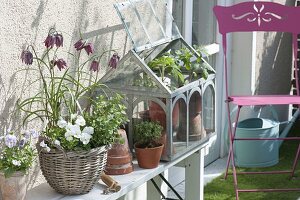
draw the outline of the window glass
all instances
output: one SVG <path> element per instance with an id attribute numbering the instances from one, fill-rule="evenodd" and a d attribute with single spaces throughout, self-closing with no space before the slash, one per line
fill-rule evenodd
<path id="1" fill-rule="evenodd" d="M 173 0 L 173 7 L 172 14 L 174 18 L 176 25 L 177 23 L 178 28 L 182 35 L 183 31 L 183 7 L 184 9 L 183 4 L 183 0 Z"/>
<path id="2" fill-rule="evenodd" d="M 192 40 L 192 44 L 201 45 L 207 45 L 215 42 L 215 22 L 213 12 L 213 7 L 216 3 L 216 1 L 214 0 L 193 0 L 193 9 Z"/>

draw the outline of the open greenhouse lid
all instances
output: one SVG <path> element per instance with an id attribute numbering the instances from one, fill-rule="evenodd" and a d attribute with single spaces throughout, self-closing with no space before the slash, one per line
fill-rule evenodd
<path id="1" fill-rule="evenodd" d="M 134 50 L 137 52 L 139 52 L 170 41 L 181 37 L 179 30 L 174 21 L 174 19 L 168 9 L 168 4 L 163 0 L 129 0 L 122 3 L 118 3 L 114 4 L 115 10 L 116 8 L 118 14 L 121 19 L 127 33 L 133 44 Z"/>

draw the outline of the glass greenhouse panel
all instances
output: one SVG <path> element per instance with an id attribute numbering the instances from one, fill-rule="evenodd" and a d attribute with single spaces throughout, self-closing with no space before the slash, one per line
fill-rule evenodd
<path id="1" fill-rule="evenodd" d="M 130 1 L 115 4 L 115 7 L 122 21 L 130 39 L 131 39 L 135 50 L 137 52 L 147 49 L 177 38 L 181 36 L 172 16 L 167 9 L 166 4 L 164 0 L 128 0 Z"/>
<path id="2" fill-rule="evenodd" d="M 215 106 L 214 88 L 215 70 L 201 57 L 201 52 L 188 45 L 181 36 L 174 22 L 172 15 L 168 12 L 167 7 L 168 6 L 164 0 L 129 0 L 129 1 L 115 4 L 118 14 L 134 46 L 120 61 L 116 69 L 111 69 L 104 75 L 100 81 L 108 86 L 111 90 L 122 94 L 125 98 L 125 103 L 127 106 L 127 113 L 129 120 L 127 127 L 129 145 L 133 151 L 134 137 L 134 125 L 142 121 L 158 121 L 163 128 L 162 137 L 162 141 L 165 145 L 162 160 L 170 161 L 187 153 L 192 149 L 208 141 L 208 135 L 214 132 L 215 120 L 214 108 Z"/>

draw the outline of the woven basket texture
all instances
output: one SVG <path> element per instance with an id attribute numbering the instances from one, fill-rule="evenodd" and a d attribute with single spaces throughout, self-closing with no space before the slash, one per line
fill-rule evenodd
<path id="1" fill-rule="evenodd" d="M 59 193 L 68 195 L 75 194 L 84 194 L 89 192 L 93 187 L 100 179 L 100 176 L 106 164 L 107 158 L 107 146 L 95 148 L 88 151 L 64 152 L 60 150 L 51 150 L 50 152 L 40 151 L 39 156 L 40 166 L 43 174 L 49 185 Z"/>

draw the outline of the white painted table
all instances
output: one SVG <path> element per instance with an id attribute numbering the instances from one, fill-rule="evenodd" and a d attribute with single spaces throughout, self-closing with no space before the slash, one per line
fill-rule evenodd
<path id="1" fill-rule="evenodd" d="M 141 200 L 140 196 L 136 197 L 132 196 L 128 198 L 128 193 L 135 190 L 153 178 L 166 171 L 171 167 L 180 163 L 180 165 L 185 167 L 185 199 L 190 200 L 203 200 L 204 180 L 204 157 L 208 152 L 208 141 L 207 141 L 193 149 L 184 155 L 170 162 L 161 162 L 157 168 L 153 169 L 142 169 L 138 167 L 136 161 L 134 161 L 134 171 L 131 173 L 126 175 L 112 176 L 122 187 L 119 192 L 107 195 L 101 194 L 106 187 L 102 181 L 100 180 L 88 194 L 67 196 L 56 193 L 46 182 L 28 191 L 27 196 L 27 200 L 109 200 L 124 199 Z M 152 188 L 144 193 L 147 194 L 147 200 L 157 200 L 161 198 L 158 193 L 151 184 L 151 181 L 148 187 Z"/>

